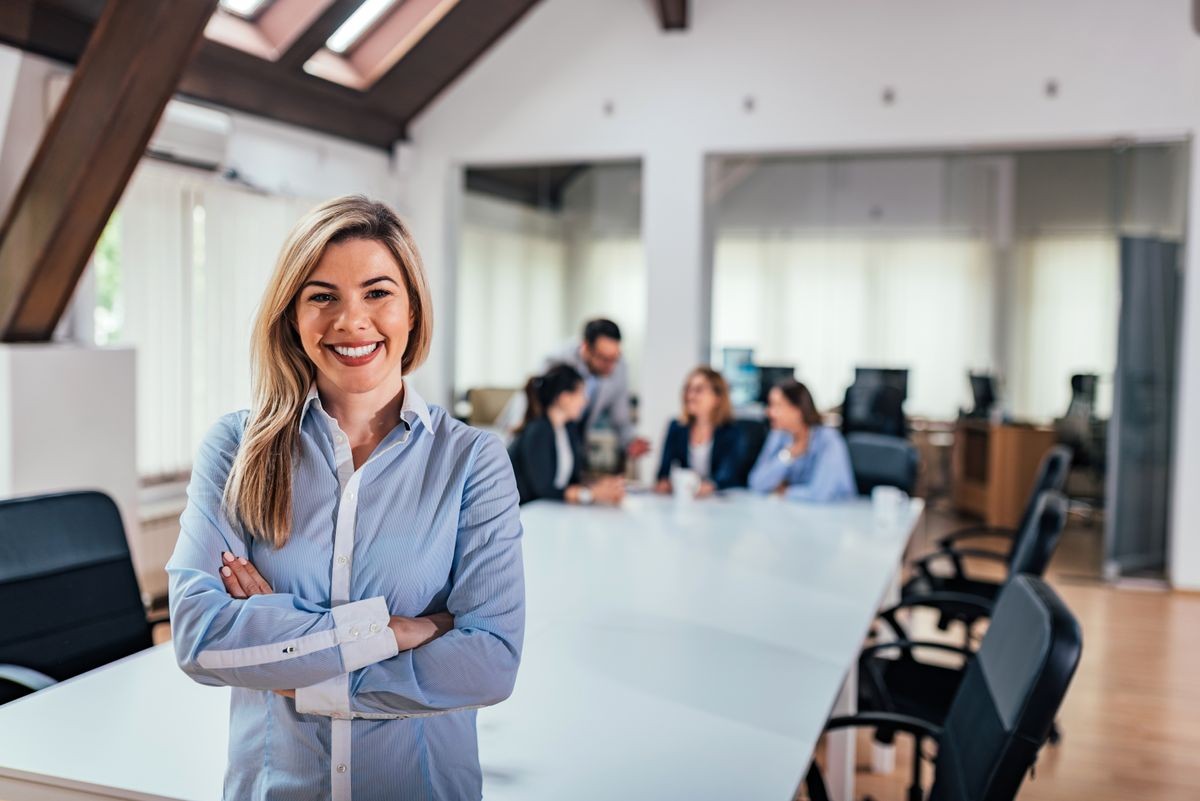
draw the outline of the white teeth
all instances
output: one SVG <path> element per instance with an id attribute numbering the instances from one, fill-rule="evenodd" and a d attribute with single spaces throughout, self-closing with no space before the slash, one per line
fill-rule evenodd
<path id="1" fill-rule="evenodd" d="M 352 358 L 359 358 L 367 355 L 371 353 L 378 347 L 379 343 L 375 343 L 371 345 L 354 348 L 349 348 L 334 346 L 332 347 L 338 354 Z"/>

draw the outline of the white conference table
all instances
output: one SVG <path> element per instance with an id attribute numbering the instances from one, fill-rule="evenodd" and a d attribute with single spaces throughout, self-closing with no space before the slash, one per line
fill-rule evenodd
<path id="1" fill-rule="evenodd" d="M 790 801 L 835 702 L 848 711 L 857 654 L 874 613 L 892 587 L 905 546 L 923 507 L 914 499 L 890 522 L 878 522 L 868 501 L 812 507 L 738 493 L 687 505 L 654 496 L 630 495 L 621 509 L 580 508 L 542 502 L 524 506 L 527 625 L 523 662 L 512 698 L 478 714 L 485 799 L 532 801 L 608 799 L 774 799 Z M 226 758 L 228 689 L 196 685 L 176 668 L 169 646 L 159 646 L 0 708 L 0 798 L 10 801 L 109 799 L 218 801 Z M 853 780 L 853 736 L 845 735 L 831 745 L 831 790 L 845 797 Z"/>

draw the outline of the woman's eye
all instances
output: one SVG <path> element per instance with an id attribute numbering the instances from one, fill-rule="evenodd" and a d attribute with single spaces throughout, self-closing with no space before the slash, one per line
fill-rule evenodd
<path id="1" fill-rule="evenodd" d="M 323 303 L 334 299 L 332 295 L 328 293 L 318 293 L 310 296 L 309 300 L 313 302 Z"/>
<path id="2" fill-rule="evenodd" d="M 392 293 L 387 290 L 381 289 L 371 290 L 368 294 L 368 298 L 380 298 L 389 296 Z"/>

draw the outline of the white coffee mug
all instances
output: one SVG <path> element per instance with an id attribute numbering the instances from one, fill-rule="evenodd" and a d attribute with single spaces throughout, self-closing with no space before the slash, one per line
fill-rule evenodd
<path id="1" fill-rule="evenodd" d="M 685 502 L 695 499 L 701 485 L 701 477 L 696 471 L 676 466 L 671 469 L 670 480 L 673 494 L 676 500 Z"/>
<path id="2" fill-rule="evenodd" d="M 903 508 L 909 497 L 897 487 L 880 485 L 872 489 L 871 496 L 874 515 L 876 523 L 887 526 L 893 525 L 899 520 Z"/>

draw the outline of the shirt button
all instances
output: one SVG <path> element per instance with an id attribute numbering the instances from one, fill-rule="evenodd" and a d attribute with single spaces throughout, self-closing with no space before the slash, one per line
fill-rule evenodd
<path id="1" fill-rule="evenodd" d="M 345 496 L 346 500 L 352 502 L 355 498 L 355 493 L 352 491 L 347 492 Z"/>
<path id="2" fill-rule="evenodd" d="M 353 637 L 357 638 L 358 637 L 360 632 L 358 628 L 352 628 L 350 631 L 350 635 Z"/>
<path id="3" fill-rule="evenodd" d="M 336 769 L 338 773 L 345 773 L 347 770 L 347 766 L 343 763 L 339 763 Z"/>
<path id="4" fill-rule="evenodd" d="M 344 442 L 345 441 L 345 437 L 343 435 L 339 434 L 335 436 L 335 441 L 340 444 Z"/>
<path id="5" fill-rule="evenodd" d="M 380 627 L 378 623 L 372 623 L 368 629 L 373 633 L 379 632 Z"/>
<path id="6" fill-rule="evenodd" d="M 339 555 L 336 559 L 337 564 L 342 565 L 346 565 L 348 562 L 348 558 L 344 555 Z"/>

